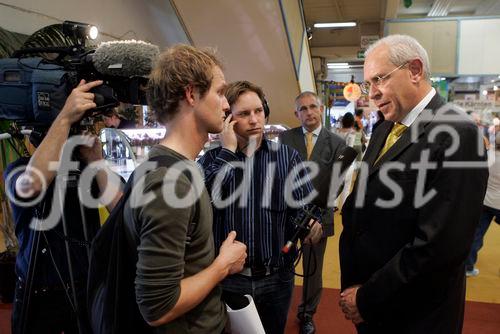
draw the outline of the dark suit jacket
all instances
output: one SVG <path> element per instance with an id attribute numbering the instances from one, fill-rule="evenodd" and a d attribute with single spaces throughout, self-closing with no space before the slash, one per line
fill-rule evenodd
<path id="1" fill-rule="evenodd" d="M 444 115 L 435 111 L 445 104 L 437 94 L 412 125 L 378 162 L 374 163 L 392 127 L 392 122 L 385 121 L 375 131 L 363 159 L 368 167 L 368 175 L 365 183 L 361 172 L 353 190 L 342 209 L 343 229 L 340 241 L 341 284 L 343 289 L 357 284 L 362 285 L 357 294 L 357 304 L 369 333 L 461 333 L 465 291 L 464 262 L 469 251 L 480 215 L 488 177 L 488 168 L 465 168 L 448 164 L 463 161 L 485 162 L 486 157 L 477 127 L 460 112 L 448 109 Z M 427 174 L 421 185 L 426 194 L 433 189 L 437 192 L 424 204 L 415 202 L 414 193 L 418 195 L 417 170 L 411 168 L 411 163 L 420 161 L 422 154 L 428 154 L 429 160 L 437 164 Z M 402 199 L 394 208 L 383 208 L 376 204 L 377 199 L 390 200 L 396 197 L 391 189 L 396 184 L 403 193 Z M 399 162 L 401 166 L 388 172 L 391 183 L 382 181 L 384 172 L 382 167 L 390 162 Z M 454 152 L 445 152 L 455 141 L 452 134 L 455 130 L 459 144 Z M 358 193 L 365 204 L 358 207 L 355 202 Z M 363 197 L 363 182 L 366 186 Z"/>
<path id="2" fill-rule="evenodd" d="M 320 172 L 317 177 L 312 180 L 313 185 L 325 203 L 328 203 L 328 188 L 323 185 L 329 185 L 333 164 L 340 154 L 345 145 L 344 140 L 337 135 L 332 133 L 323 127 L 320 132 L 312 152 L 310 160 L 316 162 L 320 168 Z M 280 134 L 280 142 L 287 145 L 297 150 L 304 161 L 307 159 L 305 141 L 302 127 L 297 127 L 284 132 Z M 331 236 L 334 234 L 333 223 L 333 208 L 327 208 L 322 217 L 324 236 Z"/>

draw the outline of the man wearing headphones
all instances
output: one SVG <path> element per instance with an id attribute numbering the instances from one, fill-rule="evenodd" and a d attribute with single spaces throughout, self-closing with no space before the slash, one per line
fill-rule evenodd
<path id="1" fill-rule="evenodd" d="M 205 182 L 211 194 L 214 207 L 214 220 L 213 227 L 216 250 L 224 240 L 223 235 L 232 230 L 237 231 L 237 239 L 247 245 L 248 255 L 243 272 L 229 276 L 221 283 L 225 293 L 248 294 L 252 296 L 266 332 L 272 334 L 280 334 L 284 332 L 294 284 L 292 266 L 295 254 L 281 255 L 281 249 L 294 231 L 292 222 L 301 207 L 306 204 L 306 198 L 313 188 L 303 168 L 301 171 L 302 161 L 297 151 L 287 146 L 275 143 L 264 138 L 264 127 L 269 111 L 261 88 L 247 81 L 239 81 L 228 85 L 225 94 L 230 107 L 220 138 L 222 146 L 209 151 L 199 161 L 205 172 Z M 303 242 L 317 242 L 322 234 L 321 225 L 311 221 L 311 231 Z M 286 180 L 296 181 L 294 185 L 287 184 Z M 295 177 L 287 177 L 297 171 Z"/>

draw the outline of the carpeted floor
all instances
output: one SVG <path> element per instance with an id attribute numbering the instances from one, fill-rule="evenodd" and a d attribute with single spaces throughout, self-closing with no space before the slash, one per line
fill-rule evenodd
<path id="1" fill-rule="evenodd" d="M 465 318 L 463 334 L 500 334 L 500 270 L 499 265 L 500 261 L 500 226 L 493 223 L 485 237 L 485 245 L 480 253 L 477 265 L 481 272 L 479 276 L 467 279 L 467 289 Z M 338 258 L 338 236 L 341 230 L 340 217 L 336 214 L 335 223 L 336 235 L 328 240 L 323 273 L 323 277 L 325 289 L 315 320 L 317 327 L 317 333 L 351 334 L 355 333 L 353 325 L 343 317 L 338 305 L 340 276 Z M 298 323 L 295 316 L 301 287 L 296 286 L 292 306 L 290 310 L 286 334 L 298 334 Z M 10 334 L 10 323 L 11 305 L 0 304 L 0 334 Z M 301 286 L 301 280 L 296 278 L 296 284 Z"/>
<path id="2" fill-rule="evenodd" d="M 352 324 L 344 318 L 338 305 L 339 297 L 339 291 L 336 289 L 325 289 L 318 312 L 314 318 L 318 333 L 352 334 L 356 333 Z M 465 318 L 463 334 L 498 334 L 500 326 L 500 304 L 467 301 L 466 304 Z M 301 287 L 296 287 L 292 304 L 289 312 L 289 316 L 286 330 L 286 334 L 294 334 L 298 333 L 298 322 L 295 318 Z M 11 304 L 0 304 L 0 334 L 10 334 L 10 324 Z"/>
<path id="3" fill-rule="evenodd" d="M 0 334 L 9 334 L 11 333 L 10 324 L 11 308 L 11 304 L 4 304 L 0 303 Z"/>
<path id="4" fill-rule="evenodd" d="M 339 290 L 335 289 L 324 289 L 320 305 L 314 319 L 318 333 L 355 334 L 356 332 L 351 322 L 345 319 L 338 305 L 339 299 Z M 500 331 L 500 304 L 477 302 L 467 301 L 466 304 L 463 334 L 498 334 Z M 294 293 L 292 304 L 289 313 L 288 321 L 286 329 L 286 334 L 297 334 L 299 331 L 298 322 L 296 319 L 296 312 L 302 287 L 296 287 Z"/>

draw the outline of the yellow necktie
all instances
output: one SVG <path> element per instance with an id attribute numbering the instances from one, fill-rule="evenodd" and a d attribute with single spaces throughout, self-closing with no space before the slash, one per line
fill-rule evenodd
<path id="1" fill-rule="evenodd" d="M 307 160 L 309 160 L 314 146 L 313 143 L 313 133 L 309 132 L 306 132 L 305 137 L 306 135 L 306 148 Z"/>
<path id="2" fill-rule="evenodd" d="M 402 134 L 407 127 L 407 126 L 401 123 L 395 123 L 389 134 L 387 138 L 384 146 L 380 152 L 376 162 L 395 144 Z"/>

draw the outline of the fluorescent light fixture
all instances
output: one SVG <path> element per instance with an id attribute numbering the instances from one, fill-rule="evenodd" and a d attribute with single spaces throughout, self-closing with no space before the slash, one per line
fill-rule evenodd
<path id="1" fill-rule="evenodd" d="M 354 27 L 357 25 L 356 22 L 333 22 L 329 23 L 315 23 L 314 26 L 316 28 L 339 28 Z"/>
<path id="2" fill-rule="evenodd" d="M 348 63 L 328 63 L 327 67 L 329 68 L 327 69 L 349 69 L 350 67 Z"/>
<path id="3" fill-rule="evenodd" d="M 333 70 L 331 71 L 340 70 L 348 70 L 351 68 L 348 66 L 344 67 L 329 67 L 328 70 Z"/>
<path id="4" fill-rule="evenodd" d="M 450 11 L 452 3 L 456 1 L 454 0 L 436 0 L 435 2 L 434 0 L 432 6 L 427 15 L 429 17 L 440 17 L 447 16 Z"/>

